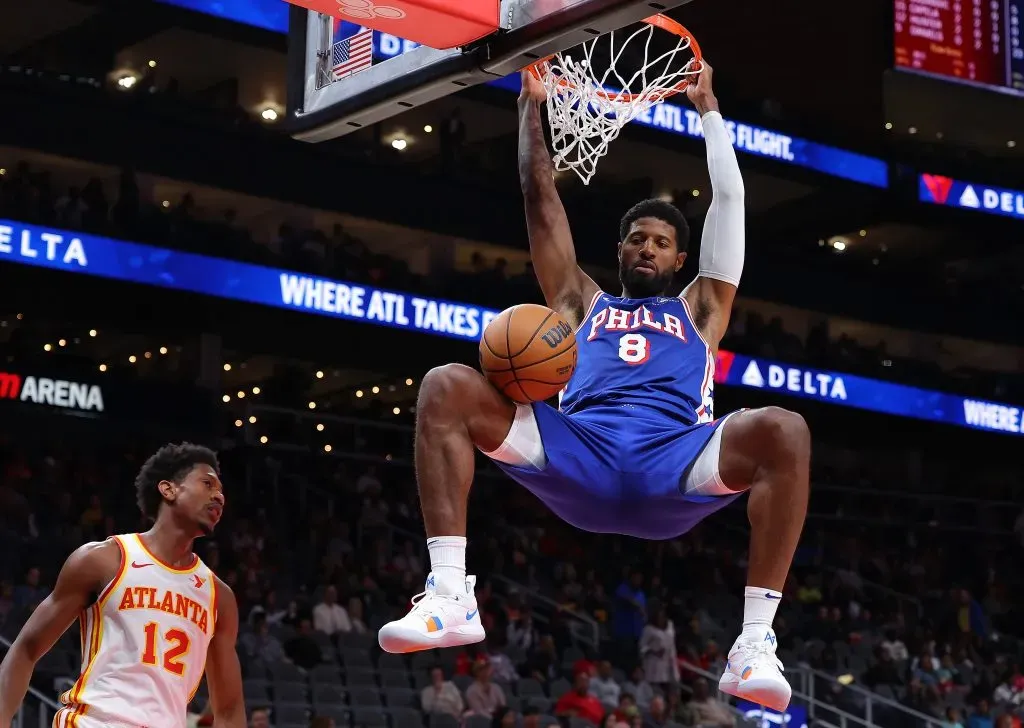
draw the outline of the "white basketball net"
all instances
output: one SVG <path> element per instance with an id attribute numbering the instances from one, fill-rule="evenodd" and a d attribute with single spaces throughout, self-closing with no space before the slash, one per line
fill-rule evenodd
<path id="1" fill-rule="evenodd" d="M 624 33 L 609 33 L 607 43 L 610 47 L 608 68 L 599 76 L 593 63 L 597 38 L 582 45 L 583 58 L 578 61 L 560 52 L 538 66 L 546 92 L 555 168 L 560 171 L 573 170 L 586 185 L 595 173 L 598 160 L 607 153 L 609 145 L 619 134 L 625 125 L 675 92 L 682 83 L 700 73 L 703 64 L 692 54 L 690 37 L 679 36 L 675 47 L 653 58 L 650 54 L 651 41 L 657 28 L 647 23 L 621 40 Z M 642 67 L 627 78 L 616 67 L 626 50 L 636 53 L 641 46 L 645 59 Z"/>

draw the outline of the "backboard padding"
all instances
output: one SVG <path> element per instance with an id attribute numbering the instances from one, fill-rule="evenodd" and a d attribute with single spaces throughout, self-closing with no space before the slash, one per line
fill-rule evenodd
<path id="1" fill-rule="evenodd" d="M 648 16 L 687 4 L 691 0 L 666 0 L 660 3 L 647 0 L 503 0 L 500 14 L 503 30 L 467 48 L 440 51 L 422 46 L 319 89 L 316 76 L 323 61 L 324 16 L 292 6 L 289 45 L 289 130 L 297 139 L 315 143 L 339 137 L 466 88 L 509 75 L 543 57 L 574 46 L 592 38 L 639 21 Z"/>

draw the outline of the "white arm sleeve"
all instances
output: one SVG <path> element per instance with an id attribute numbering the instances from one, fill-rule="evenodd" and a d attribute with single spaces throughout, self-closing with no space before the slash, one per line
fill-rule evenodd
<path id="1" fill-rule="evenodd" d="M 699 276 L 720 280 L 738 286 L 743 269 L 745 249 L 745 223 L 744 186 L 736 155 L 722 116 L 718 111 L 709 111 L 701 119 L 706 142 L 708 164 L 713 194 L 712 201 L 704 225 L 699 260 Z"/>

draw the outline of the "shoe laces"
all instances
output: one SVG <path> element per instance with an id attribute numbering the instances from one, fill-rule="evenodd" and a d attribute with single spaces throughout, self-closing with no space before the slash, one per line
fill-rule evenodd
<path id="1" fill-rule="evenodd" d="M 766 641 L 756 643 L 744 642 L 740 642 L 737 646 L 747 660 L 760 660 L 766 658 L 775 664 L 780 671 L 784 671 L 783 663 L 778 658 L 775 652 L 774 645 Z"/>
<path id="2" fill-rule="evenodd" d="M 411 602 L 414 607 L 410 610 L 410 614 L 416 614 L 421 616 L 429 612 L 433 603 L 432 600 L 437 599 L 447 600 L 451 602 L 459 602 L 459 595 L 446 595 L 440 594 L 433 590 L 426 590 L 413 596 Z"/>

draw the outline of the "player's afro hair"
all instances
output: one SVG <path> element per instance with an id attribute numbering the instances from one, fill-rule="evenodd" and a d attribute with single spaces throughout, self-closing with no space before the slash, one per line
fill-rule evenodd
<path id="1" fill-rule="evenodd" d="M 206 447 L 185 442 L 178 444 L 168 444 L 162 447 L 144 463 L 135 480 L 137 495 L 137 503 L 143 515 L 156 520 L 163 498 L 158 488 L 158 484 L 163 481 L 180 482 L 197 465 L 207 465 L 213 468 L 216 473 L 220 472 L 217 456 L 212 450 Z"/>
<path id="2" fill-rule="evenodd" d="M 648 217 L 661 220 L 675 228 L 676 234 L 677 248 L 679 252 L 687 252 L 690 235 L 690 229 L 685 217 L 680 210 L 670 203 L 657 199 L 647 199 L 638 203 L 628 210 L 621 220 L 619 230 L 619 241 L 625 240 L 633 223 L 638 219 Z"/>

